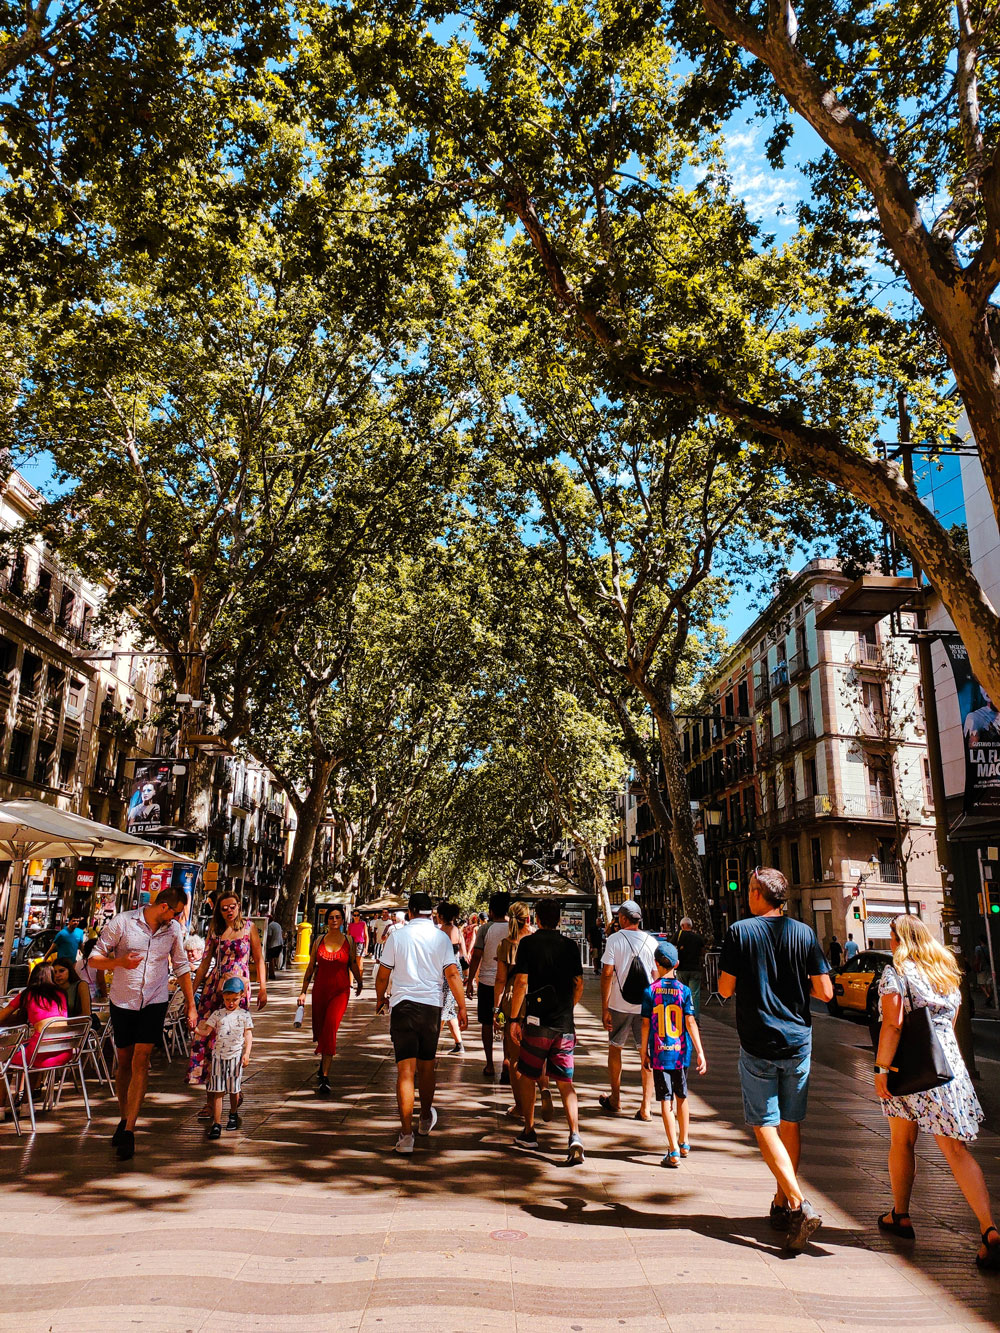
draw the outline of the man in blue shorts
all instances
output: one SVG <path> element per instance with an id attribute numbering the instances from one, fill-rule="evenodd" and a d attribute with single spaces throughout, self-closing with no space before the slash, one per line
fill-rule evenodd
<path id="1" fill-rule="evenodd" d="M 833 993 L 828 964 L 813 929 L 784 915 L 788 886 L 784 875 L 778 869 L 757 867 L 749 881 L 750 918 L 734 923 L 722 945 L 718 990 L 723 999 L 736 994 L 736 1021 L 740 1044 L 739 1069 L 746 1121 L 753 1129 L 762 1155 L 778 1186 L 770 1210 L 771 1226 L 786 1233 L 785 1247 L 794 1252 L 803 1250 L 823 1219 L 802 1194 L 796 1176 L 801 1148 L 800 1126 L 806 1114 L 811 1052 L 811 996 L 829 1002 Z"/>
<path id="2" fill-rule="evenodd" d="M 559 932 L 560 904 L 550 900 L 540 900 L 535 907 L 538 930 L 520 941 L 511 974 L 514 978 L 511 1014 L 524 1014 L 524 1021 L 512 1020 L 510 1027 L 512 1040 L 519 1045 L 517 1071 L 520 1076 L 518 1091 L 524 1127 L 515 1139 L 515 1145 L 523 1150 L 537 1151 L 539 1146 L 534 1120 L 536 1086 L 544 1071 L 557 1083 L 569 1127 L 567 1165 L 577 1165 L 585 1159 L 579 1131 L 577 1095 L 573 1086 L 575 1037 L 574 1007 L 584 992 L 579 946 Z"/>

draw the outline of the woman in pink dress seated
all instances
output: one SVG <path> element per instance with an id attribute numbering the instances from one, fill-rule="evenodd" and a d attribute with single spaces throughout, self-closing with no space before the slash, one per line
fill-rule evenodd
<path id="1" fill-rule="evenodd" d="M 41 963 L 32 970 L 25 989 L 0 1011 L 0 1024 L 28 1025 L 31 1029 L 31 1036 L 25 1048 L 26 1057 L 29 1063 L 40 1038 L 40 1028 L 46 1020 L 54 1018 L 65 1018 L 67 1014 L 66 994 L 55 984 L 53 965 Z M 39 1070 L 55 1068 L 67 1064 L 70 1052 L 63 1052 L 46 1057 L 34 1067 Z"/>

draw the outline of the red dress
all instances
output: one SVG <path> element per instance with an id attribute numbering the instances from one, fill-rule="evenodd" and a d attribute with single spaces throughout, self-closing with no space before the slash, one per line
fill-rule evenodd
<path id="1" fill-rule="evenodd" d="M 322 939 L 317 947 L 311 1014 L 313 1035 L 317 1043 L 316 1055 L 335 1055 L 338 1030 L 347 1008 L 351 985 L 349 940 L 345 938 L 343 945 L 336 951 L 329 950 Z"/>

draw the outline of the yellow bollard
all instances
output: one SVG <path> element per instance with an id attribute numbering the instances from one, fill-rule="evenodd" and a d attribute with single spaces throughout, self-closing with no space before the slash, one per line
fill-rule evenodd
<path id="1" fill-rule="evenodd" d="M 308 964 L 311 950 L 312 925 L 308 922 L 303 920 L 297 927 L 296 951 L 291 965 L 304 967 Z"/>

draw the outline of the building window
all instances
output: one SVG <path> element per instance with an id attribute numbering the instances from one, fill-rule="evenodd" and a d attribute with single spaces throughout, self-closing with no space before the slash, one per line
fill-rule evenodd
<path id="1" fill-rule="evenodd" d="M 0 636 L 0 673 L 6 674 L 9 681 L 11 672 L 16 668 L 17 648 L 15 643 L 5 637 Z"/>
<path id="2" fill-rule="evenodd" d="M 934 803 L 933 788 L 931 776 L 930 761 L 925 755 L 922 760 L 923 774 L 924 798 L 926 809 L 934 810 Z"/>
<path id="3" fill-rule="evenodd" d="M 813 837 L 810 841 L 811 850 L 812 872 L 813 880 L 820 883 L 823 879 L 823 869 L 822 858 L 821 839 L 817 837 Z"/>
<path id="4" fill-rule="evenodd" d="M 771 865 L 775 868 L 781 870 L 781 865 L 780 844 L 772 844 L 770 848 L 770 855 Z"/>
<path id="5" fill-rule="evenodd" d="M 793 841 L 790 845 L 790 876 L 792 885 L 799 885 L 801 881 L 799 855 L 799 847 L 797 841 Z"/>
<path id="6" fill-rule="evenodd" d="M 28 777 L 28 761 L 31 742 L 31 733 L 15 729 L 12 734 L 8 770 L 13 777 L 25 779 Z"/>
<path id="7" fill-rule="evenodd" d="M 39 785 L 47 786 L 51 783 L 52 775 L 52 763 L 55 746 L 52 742 L 39 741 L 34 768 L 34 782 Z"/>
<path id="8" fill-rule="evenodd" d="M 59 767 L 59 787 L 66 789 L 72 787 L 76 764 L 76 751 L 72 749 L 63 749 L 60 754 Z"/>
<path id="9" fill-rule="evenodd" d="M 741 717 L 748 717 L 750 713 L 748 681 L 745 679 L 739 683 L 737 692 L 738 698 L 738 712 Z"/>
<path id="10" fill-rule="evenodd" d="M 78 714 L 84 709 L 85 685 L 83 681 L 77 678 L 71 678 L 67 699 L 67 713 Z"/>
<path id="11" fill-rule="evenodd" d="M 37 695 L 40 689 L 44 673 L 44 664 L 38 656 L 25 650 L 22 661 L 21 684 L 20 689 L 22 695 L 33 697 Z"/>

